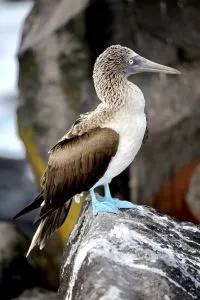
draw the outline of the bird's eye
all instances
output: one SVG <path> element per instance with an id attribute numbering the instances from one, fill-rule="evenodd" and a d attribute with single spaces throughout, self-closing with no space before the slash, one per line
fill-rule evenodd
<path id="1" fill-rule="evenodd" d="M 131 65 L 135 62 L 131 59 L 129 61 L 130 66 Z"/>

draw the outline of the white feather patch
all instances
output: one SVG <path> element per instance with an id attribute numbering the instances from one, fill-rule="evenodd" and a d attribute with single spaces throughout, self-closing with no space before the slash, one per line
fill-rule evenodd
<path id="1" fill-rule="evenodd" d="M 94 187 L 102 185 L 109 182 L 127 168 L 131 164 L 139 150 L 142 144 L 143 139 L 146 129 L 146 116 L 144 111 L 145 103 L 144 97 L 140 89 L 136 86 L 130 83 L 130 91 L 128 99 L 126 101 L 127 103 L 114 115 L 112 120 L 105 124 L 104 126 L 112 129 L 116 131 L 119 135 L 119 142 L 118 149 L 116 155 L 112 159 L 104 175 L 94 186 Z"/>
<path id="2" fill-rule="evenodd" d="M 80 203 L 80 200 L 83 195 L 83 193 L 79 193 L 81 194 L 77 194 L 74 196 L 74 200 L 76 203 Z"/>

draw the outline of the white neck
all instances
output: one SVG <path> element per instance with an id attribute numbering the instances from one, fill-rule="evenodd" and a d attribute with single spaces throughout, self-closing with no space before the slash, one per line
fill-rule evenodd
<path id="1" fill-rule="evenodd" d="M 127 88 L 126 103 L 127 109 L 131 108 L 135 110 L 133 111 L 144 111 L 145 103 L 145 101 L 144 96 L 142 92 L 138 86 L 129 81 L 128 82 Z"/>

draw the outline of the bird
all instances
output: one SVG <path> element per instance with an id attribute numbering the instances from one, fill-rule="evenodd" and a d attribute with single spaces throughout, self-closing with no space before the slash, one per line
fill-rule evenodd
<path id="1" fill-rule="evenodd" d="M 94 64 L 93 73 L 93 81 L 95 90 L 100 103 L 94 110 L 81 115 L 72 125 L 70 129 L 50 150 L 47 166 L 41 179 L 41 190 L 37 197 L 30 204 L 17 214 L 14 218 L 17 218 L 26 213 L 40 207 L 40 212 L 36 223 L 39 224 L 27 253 L 27 257 L 31 250 L 37 245 L 41 250 L 45 245 L 48 239 L 64 222 L 68 214 L 73 198 L 83 192 L 89 192 L 92 204 L 92 210 L 94 215 L 104 212 L 111 213 L 118 213 L 120 209 L 130 209 L 136 206 L 130 201 L 116 199 L 111 196 L 109 185 L 113 178 L 117 176 L 129 166 L 133 161 L 140 148 L 147 138 L 148 132 L 147 118 L 145 111 L 145 101 L 144 96 L 139 87 L 129 80 L 129 76 L 137 73 L 146 72 L 159 72 L 171 74 L 181 74 L 178 70 L 151 61 L 141 56 L 128 47 L 117 45 L 111 45 L 104 50 L 97 58 Z M 94 189 L 100 186 L 104 186 L 104 196 L 97 195 Z"/>

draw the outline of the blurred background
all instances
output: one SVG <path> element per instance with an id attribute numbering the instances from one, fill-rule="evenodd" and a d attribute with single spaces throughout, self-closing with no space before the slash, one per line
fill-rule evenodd
<path id="1" fill-rule="evenodd" d="M 155 74 L 140 74 L 131 78 L 142 90 L 146 99 L 149 127 L 149 139 L 142 148 L 131 167 L 112 182 L 111 186 L 113 195 L 136 203 L 149 205 L 179 220 L 200 224 L 200 110 L 199 106 L 200 90 L 200 2 L 196 0 L 115 0 L 68 0 L 56 1 L 52 0 L 22 1 L 0 1 L 0 129 L 0 218 L 3 226 L 13 223 L 12 218 L 23 206 L 34 198 L 39 187 L 40 178 L 44 170 L 49 148 L 69 129 L 72 122 L 82 113 L 94 108 L 98 102 L 92 82 L 92 70 L 95 59 L 108 45 L 117 44 L 127 46 L 147 58 L 176 68 L 183 73 L 178 77 Z M 43 269 L 46 282 L 40 281 L 37 285 L 44 287 L 56 288 L 62 248 L 80 212 L 81 204 L 73 204 L 69 217 L 59 232 L 50 242 L 54 246 L 42 254 L 36 251 L 35 268 Z M 26 215 L 15 223 L 25 237 L 27 245 L 35 230 L 32 224 L 37 212 Z M 0 246 L 5 247 L 4 237 L 5 230 L 0 228 Z M 16 289 L 15 296 L 24 290 L 23 286 Z M 50 261 L 54 266 L 54 271 L 47 269 Z M 12 295 L 3 299 L 12 299 Z M 50 278 L 46 279 L 47 272 Z"/>
<path id="2" fill-rule="evenodd" d="M 18 207 L 24 204 L 34 196 L 36 189 L 34 182 L 34 178 L 26 158 L 26 152 L 23 144 L 17 133 L 16 114 L 16 110 L 18 101 L 17 78 L 18 74 L 17 51 L 19 44 L 21 27 L 25 17 L 32 7 L 32 1 L 0 1 L 0 11 L 1 15 L 0 22 L 0 37 L 1 41 L 0 54 L 0 124 L 1 128 L 0 149 L 0 216 L 2 220 L 12 219 L 14 212 L 18 210 Z M 32 226 L 24 226 L 24 228 L 30 235 L 32 232 Z"/>

